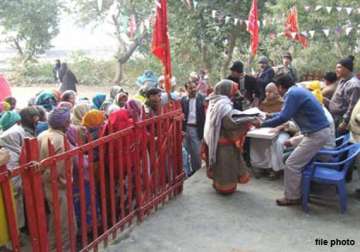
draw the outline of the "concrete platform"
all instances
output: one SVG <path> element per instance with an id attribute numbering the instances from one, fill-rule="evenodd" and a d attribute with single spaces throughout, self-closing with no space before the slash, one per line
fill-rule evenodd
<path id="1" fill-rule="evenodd" d="M 339 208 L 334 189 L 326 187 L 325 192 L 329 200 L 317 201 L 311 204 L 309 214 L 305 214 L 300 207 L 276 207 L 274 200 L 283 194 L 282 178 L 277 181 L 270 181 L 266 178 L 254 179 L 247 185 L 239 186 L 237 192 L 231 196 L 224 197 L 215 193 L 211 186 L 210 180 L 206 178 L 205 171 L 203 169 L 186 181 L 183 194 L 146 219 L 143 223 L 131 230 L 127 235 L 113 243 L 106 251 L 139 252 L 173 252 L 178 251 L 193 252 L 244 252 L 315 251 L 360 251 L 360 200 L 356 199 L 354 193 L 355 187 L 360 187 L 360 182 L 356 172 L 354 181 L 348 185 L 349 198 L 348 211 L 345 215 L 340 214 Z M 332 239 L 351 239 L 355 241 L 355 246 L 320 246 L 315 244 L 316 238 L 325 239 L 330 243 Z"/>

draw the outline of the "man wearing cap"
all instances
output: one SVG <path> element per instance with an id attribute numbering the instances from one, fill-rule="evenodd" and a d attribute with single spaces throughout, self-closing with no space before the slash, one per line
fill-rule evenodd
<path id="1" fill-rule="evenodd" d="M 298 82 L 298 75 L 296 70 L 292 65 L 293 58 L 292 57 L 291 53 L 287 52 L 285 52 L 282 57 L 283 63 L 283 65 L 276 67 L 276 69 L 275 71 L 277 76 L 284 75 L 282 74 L 287 74 L 292 80 L 294 83 Z"/>
<path id="2" fill-rule="evenodd" d="M 66 108 L 55 108 L 48 116 L 49 129 L 41 133 L 38 137 L 38 141 L 40 153 L 40 161 L 48 157 L 50 153 L 48 144 L 49 140 L 54 148 L 55 155 L 65 152 L 64 138 L 67 130 L 70 125 L 70 111 Z M 62 246 L 62 250 L 66 251 L 70 250 L 70 244 L 68 220 L 69 215 L 67 202 L 68 202 L 66 195 L 66 187 L 67 183 L 71 183 L 73 182 L 66 179 L 66 170 L 65 161 L 56 161 L 56 167 L 58 176 L 55 182 L 58 190 L 58 198 L 60 218 L 61 232 L 63 240 Z M 55 213 L 54 212 L 54 204 L 52 190 L 52 183 L 54 182 L 51 178 L 50 167 L 47 166 L 43 174 L 44 188 L 46 199 L 49 204 L 49 236 L 50 250 L 56 249 L 56 242 L 54 224 Z M 76 226 L 74 228 L 76 231 Z"/>
<path id="3" fill-rule="evenodd" d="M 347 58 L 340 60 L 336 66 L 336 73 L 339 80 L 338 86 L 330 102 L 329 107 L 330 111 L 334 117 L 337 128 L 338 134 L 343 134 L 347 131 L 352 112 L 356 104 L 360 97 L 360 80 L 355 76 L 353 72 L 354 68 L 354 57 L 352 56 L 347 57 Z"/>
<path id="4" fill-rule="evenodd" d="M 256 107 L 259 103 L 260 96 L 260 92 L 256 78 L 244 74 L 244 69 L 243 71 L 244 66 L 241 61 L 235 61 L 230 69 L 231 70 L 231 74 L 227 79 L 231 80 L 238 84 L 239 90 L 240 90 L 239 94 L 235 97 L 234 102 L 234 108 L 239 110 L 243 110 L 247 109 L 251 107 Z"/>
<path id="5" fill-rule="evenodd" d="M 201 148 L 201 140 L 203 139 L 203 135 L 205 120 L 205 111 L 204 107 L 205 97 L 197 92 L 197 84 L 193 81 L 189 81 L 185 86 L 187 92 L 187 96 L 184 96 L 181 100 L 182 109 L 184 114 L 184 120 L 185 142 L 185 147 L 191 158 L 191 162 L 192 174 L 201 168 L 200 150 Z"/>
<path id="6" fill-rule="evenodd" d="M 274 73 L 274 71 L 270 65 L 269 67 L 269 61 L 267 57 L 263 56 L 261 56 L 258 62 L 260 67 L 260 71 L 257 77 L 257 81 L 261 93 L 260 98 L 262 101 L 265 97 L 265 89 L 267 85 L 273 81 Z"/>

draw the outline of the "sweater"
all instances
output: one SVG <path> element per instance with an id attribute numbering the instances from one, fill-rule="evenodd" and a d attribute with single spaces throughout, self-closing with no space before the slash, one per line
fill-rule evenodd
<path id="1" fill-rule="evenodd" d="M 262 127 L 275 127 L 280 125 L 292 119 L 296 122 L 300 129 L 303 134 L 310 134 L 318 131 L 327 127 L 329 127 L 329 123 L 325 115 L 325 113 L 320 103 L 316 99 L 314 95 L 311 92 L 304 88 L 296 86 L 292 86 L 285 95 L 285 99 L 283 108 L 281 112 L 274 114 L 274 117 L 270 119 L 265 121 L 262 125 Z"/>

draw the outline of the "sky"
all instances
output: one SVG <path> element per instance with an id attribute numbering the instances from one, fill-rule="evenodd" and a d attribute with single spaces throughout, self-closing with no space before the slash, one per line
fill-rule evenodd
<path id="1" fill-rule="evenodd" d="M 111 25 L 107 24 L 102 25 L 94 29 L 87 27 L 79 27 L 71 17 L 67 16 L 63 16 L 61 19 L 60 28 L 60 32 L 58 36 L 53 40 L 54 49 L 70 50 L 91 49 L 101 49 L 112 48 L 116 47 L 114 38 L 111 35 L 112 29 Z"/>
<path id="2" fill-rule="evenodd" d="M 115 39 L 111 36 L 112 28 L 110 24 L 105 24 L 100 26 L 95 29 L 88 27 L 80 27 L 76 24 L 74 19 L 70 16 L 62 16 L 61 21 L 59 27 L 60 32 L 57 37 L 52 40 L 53 50 L 68 50 L 72 51 L 81 50 L 91 50 L 98 49 L 105 50 L 110 50 L 114 51 L 114 48 L 116 48 L 116 43 Z M 8 46 L 0 42 L 0 49 L 8 48 Z"/>

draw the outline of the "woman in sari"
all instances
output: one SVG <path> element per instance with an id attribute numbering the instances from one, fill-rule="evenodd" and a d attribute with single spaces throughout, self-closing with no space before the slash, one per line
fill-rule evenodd
<path id="1" fill-rule="evenodd" d="M 233 109 L 233 104 L 231 100 L 238 91 L 237 85 L 233 81 L 227 80 L 222 80 L 215 87 L 214 93 L 208 97 L 209 105 L 206 117 L 204 133 L 204 140 L 207 146 L 207 151 L 208 177 L 213 180 L 213 186 L 216 191 L 222 194 L 231 194 L 235 192 L 237 187 L 237 183 L 246 184 L 250 179 L 250 175 L 242 156 L 242 149 L 246 134 L 252 124 L 258 123 L 257 117 L 251 116 L 243 116 L 240 111 Z"/>
<path id="2" fill-rule="evenodd" d="M 104 114 L 102 111 L 91 109 L 89 104 L 80 104 L 74 108 L 74 112 L 72 116 L 72 122 L 74 125 L 69 129 L 67 133 L 69 141 L 78 144 L 75 139 L 78 137 L 83 138 L 82 144 L 89 141 L 88 135 L 90 134 L 92 140 L 99 138 L 99 131 L 104 123 Z M 89 160 L 89 155 L 87 152 L 83 157 L 84 181 L 85 193 L 86 215 L 86 221 L 89 227 L 92 223 L 91 195 L 90 180 L 90 172 L 94 177 L 96 181 L 99 176 L 97 172 L 99 156 L 99 151 L 97 147 L 96 149 L 92 150 L 93 154 L 93 160 Z M 73 160 L 74 165 L 73 176 L 74 180 L 73 187 L 73 197 L 75 213 L 78 226 L 81 227 L 81 213 L 80 190 L 80 183 L 78 159 Z M 100 215 L 99 200 L 98 194 L 96 191 L 96 213 L 99 220 Z M 93 162 L 93 170 L 90 170 L 89 162 Z M 70 137 L 69 135 L 73 128 L 75 128 L 74 132 Z M 98 183 L 94 187 L 99 188 Z M 77 134 L 79 135 L 74 137 L 73 134 Z"/>

